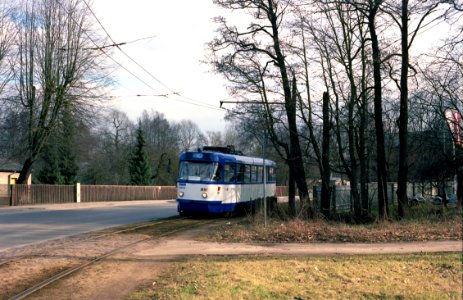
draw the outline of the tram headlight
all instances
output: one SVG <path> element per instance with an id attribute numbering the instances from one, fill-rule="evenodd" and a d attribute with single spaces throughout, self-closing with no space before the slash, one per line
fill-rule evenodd
<path id="1" fill-rule="evenodd" d="M 183 197 L 184 196 L 184 192 L 182 191 L 180 191 L 178 195 L 180 196 L 178 197 Z"/>
<path id="2" fill-rule="evenodd" d="M 202 198 L 206 199 L 208 196 L 209 195 L 205 192 L 202 193 Z"/>

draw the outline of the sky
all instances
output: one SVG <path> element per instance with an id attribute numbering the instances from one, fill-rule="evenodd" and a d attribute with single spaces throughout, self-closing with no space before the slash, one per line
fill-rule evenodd
<path id="1" fill-rule="evenodd" d="M 226 81 L 219 75 L 212 72 L 211 66 L 200 62 L 206 58 L 205 44 L 213 39 L 217 25 L 212 22 L 213 17 L 224 15 L 233 19 L 233 23 L 245 20 L 242 15 L 234 14 L 230 16 L 230 12 L 221 10 L 209 0 L 169 0 L 165 1 L 153 0 L 132 0 L 128 1 L 102 0 L 93 0 L 93 11 L 114 42 L 119 43 L 128 42 L 120 48 L 130 57 L 113 48 L 113 58 L 134 75 L 119 67 L 114 76 L 118 83 L 111 92 L 114 107 L 123 111 L 135 122 L 144 110 L 161 112 L 170 121 L 192 120 L 205 133 L 209 131 L 223 131 L 227 124 L 224 119 L 225 111 L 219 108 L 220 100 L 231 99 L 225 87 Z M 428 42 L 442 35 L 437 32 L 438 28 L 431 27 L 432 30 L 426 30 L 412 48 L 412 52 L 423 50 L 434 44 Z M 155 96 L 144 96 L 138 97 L 134 95 L 164 95 L 171 94 L 167 97 Z M 140 64 L 149 74 L 136 65 Z M 230 103 L 227 108 L 232 108 Z"/>
<path id="2" fill-rule="evenodd" d="M 194 1 L 190 0 L 170 0 L 166 1 L 146 0 L 116 1 L 112 0 L 94 0 L 91 8 L 114 42 L 119 43 L 130 42 L 120 47 L 129 57 L 113 48 L 113 58 L 125 68 L 119 66 L 114 74 L 117 83 L 111 91 L 114 107 L 123 111 L 135 122 L 144 110 L 161 112 L 169 122 L 173 121 L 190 120 L 197 124 L 202 131 L 224 131 L 226 124 L 224 120 L 225 111 L 219 108 L 219 101 L 229 98 L 223 77 L 213 73 L 210 66 L 201 62 L 205 57 L 205 44 L 213 39 L 216 27 L 211 18 L 225 13 L 209 0 Z M 171 94 L 167 97 L 153 96 L 134 96 L 138 95 L 164 95 Z M 136 77 L 123 69 L 129 69 Z M 178 92 L 180 96 L 172 94 Z"/>

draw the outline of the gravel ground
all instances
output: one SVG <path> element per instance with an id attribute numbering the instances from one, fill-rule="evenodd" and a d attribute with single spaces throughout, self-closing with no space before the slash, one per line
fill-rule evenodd
<path id="1" fill-rule="evenodd" d="M 162 273 L 167 264 L 194 255 L 316 255 L 397 253 L 462 251 L 462 241 L 391 242 L 387 243 L 266 243 L 221 243 L 196 240 L 196 237 L 208 231 L 210 225 L 197 229 L 187 230 L 170 237 L 147 239 L 149 235 L 145 232 L 117 234 L 102 234 L 103 232 L 90 233 L 0 252 L 0 299 L 8 299 L 23 290 L 39 282 L 61 270 L 77 265 L 115 249 L 141 240 L 145 240 L 93 265 L 65 278 L 29 298 L 34 299 L 122 299 L 141 286 L 145 286 Z M 223 225 L 223 220 L 214 221 Z"/>

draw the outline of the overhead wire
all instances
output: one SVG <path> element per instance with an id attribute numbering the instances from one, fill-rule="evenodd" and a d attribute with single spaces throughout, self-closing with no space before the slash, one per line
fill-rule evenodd
<path id="1" fill-rule="evenodd" d="M 115 63 L 120 67 L 133 76 L 138 80 L 148 87 L 156 92 L 160 92 L 154 88 L 141 78 L 132 72 L 112 57 L 101 47 L 97 44 L 87 32 L 87 31 L 83 30 L 84 33 L 87 37 L 95 46 L 95 50 L 99 50 L 107 57 Z M 76 21 L 72 15 L 70 15 L 71 20 L 78 26 L 82 29 L 82 25 L 78 22 Z M 68 14 L 69 12 L 65 6 L 59 1 L 57 1 L 58 5 L 60 5 Z M 113 44 L 117 44 L 115 43 L 113 42 Z"/>
<path id="2" fill-rule="evenodd" d="M 184 99 L 184 100 L 177 98 L 167 97 L 170 99 L 177 101 L 191 104 L 203 107 L 223 111 L 215 106 L 189 97 L 183 96 L 180 92 L 176 92 L 160 80 L 144 67 L 129 55 L 120 47 L 119 43 L 116 43 L 92 9 L 86 0 L 82 0 L 105 33 L 110 40 L 121 53 L 136 65 L 148 75 L 153 79 L 164 87 L 172 93 L 168 96 L 175 95 Z"/>
<path id="3" fill-rule="evenodd" d="M 81 49 L 85 50 L 100 50 L 106 48 L 110 48 L 125 45 L 138 42 L 143 40 L 150 39 L 151 39 L 156 36 L 154 34 L 153 36 L 145 37 L 129 41 L 125 42 L 114 43 L 106 45 L 93 47 L 85 47 Z M 70 49 L 72 48 L 65 48 L 63 47 L 59 49 L 65 51 Z"/>
<path id="4" fill-rule="evenodd" d="M 418 36 L 418 35 L 422 35 L 426 32 L 433 29 L 441 23 L 437 22 L 435 21 L 437 21 L 442 18 L 442 17 L 448 15 L 445 13 L 441 13 L 443 14 L 438 14 L 437 16 L 430 20 L 426 23 L 421 26 L 419 31 L 415 34 Z M 458 13 L 451 11 L 449 17 L 452 17 L 456 15 Z M 413 33 L 409 33 L 409 37 L 411 34 Z"/>
<path id="5" fill-rule="evenodd" d="M 162 85 L 170 91 L 170 92 L 175 93 L 177 92 L 175 92 L 157 78 L 150 72 L 126 53 L 120 46 L 111 36 L 102 23 L 96 15 L 86 0 L 82 0 L 85 5 L 86 5 L 90 12 L 103 30 L 112 43 L 114 44 L 116 48 L 130 60 L 143 70 L 143 71 L 156 81 Z"/>
<path id="6" fill-rule="evenodd" d="M 140 38 L 126 42 L 125 44 L 129 44 L 138 42 L 144 40 L 151 39 L 157 36 L 158 35 L 153 35 L 151 36 Z"/>

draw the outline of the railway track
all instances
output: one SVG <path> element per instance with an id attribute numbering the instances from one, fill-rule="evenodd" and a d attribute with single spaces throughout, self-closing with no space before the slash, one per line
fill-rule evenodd
<path id="1" fill-rule="evenodd" d="M 6 299 L 15 300 L 23 299 L 62 279 L 78 272 L 85 268 L 105 260 L 111 256 L 144 242 L 169 236 L 182 231 L 199 227 L 214 222 L 214 220 L 197 220 L 189 218 L 173 218 L 171 219 L 159 220 L 145 223 L 137 224 L 136 225 L 102 233 L 92 237 L 96 242 L 100 239 L 113 235 L 127 234 L 132 233 L 139 233 L 148 234 L 148 236 L 114 248 L 104 253 L 92 258 L 87 259 L 83 262 L 52 275 L 15 295 Z M 21 259 L 30 258 L 34 256 L 39 257 L 46 257 L 46 255 L 31 255 L 29 256 L 24 256 L 0 262 L 0 266 L 9 264 Z"/>
<path id="2" fill-rule="evenodd" d="M 120 226 L 112 228 L 100 230 L 89 234 L 87 240 L 97 240 L 107 236 L 138 230 L 144 228 L 148 228 L 153 226 L 171 222 L 174 220 L 180 219 L 177 217 L 160 220 L 156 220 L 154 221 L 137 223 L 129 225 Z M 11 264 L 18 261 L 26 259 L 37 258 L 45 258 L 50 255 L 44 254 L 39 254 L 35 253 L 33 254 L 29 254 L 15 255 L 12 257 L 0 258 L 0 267 Z M 46 251 L 52 251 L 60 247 L 60 245 L 52 247 L 48 247 Z M 82 234 L 78 236 L 86 235 L 87 234 Z M 188 219 L 186 218 L 180 218 L 181 219 Z"/>

